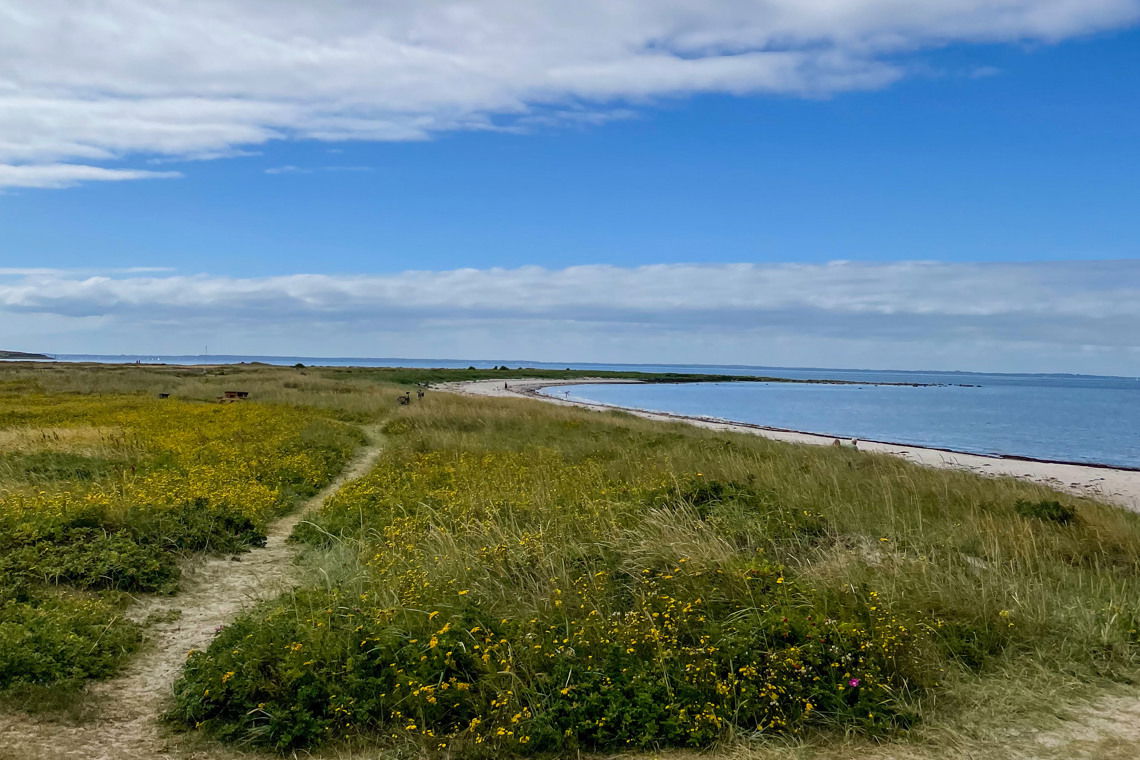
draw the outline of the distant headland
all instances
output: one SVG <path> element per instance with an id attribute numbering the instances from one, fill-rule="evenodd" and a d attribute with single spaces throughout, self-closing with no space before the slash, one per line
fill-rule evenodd
<path id="1" fill-rule="evenodd" d="M 44 354 L 36 353 L 31 353 L 16 351 L 0 350 L 0 359 L 35 360 L 49 360 L 53 357 Z"/>

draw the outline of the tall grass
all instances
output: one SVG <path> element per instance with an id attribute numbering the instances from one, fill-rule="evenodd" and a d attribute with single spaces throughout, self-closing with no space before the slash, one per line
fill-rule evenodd
<path id="1" fill-rule="evenodd" d="M 598 414 L 522 400 L 483 400 L 431 394 L 424 402 L 389 412 L 389 450 L 372 475 L 344 489 L 298 537 L 309 546 L 318 580 L 240 619 L 190 662 L 179 685 L 175 718 L 225 737 L 290 749 L 352 734 L 468 755 L 683 745 L 820 731 L 880 735 L 938 721 L 975 689 L 996 693 L 997 677 L 1014 682 L 1025 705 L 1043 673 L 1058 676 L 1049 683 L 1126 680 L 1137 676 L 1140 524 L 1136 515 L 1020 481 L 921 468 L 897 459 L 844 449 L 797 446 L 643 420 L 619 412 Z M 1051 520 L 1054 500 L 1071 521 Z"/>
<path id="2" fill-rule="evenodd" d="M 226 389 L 249 390 L 258 408 L 311 411 L 352 424 L 386 419 L 390 448 L 372 476 L 338 496 L 298 537 L 305 542 L 312 582 L 239 620 L 192 662 L 179 686 L 178 719 L 225 737 L 284 747 L 344 739 L 469 755 L 747 741 L 762 737 L 915 736 L 945 744 L 1023 713 L 1043 714 L 1089 684 L 1126 683 L 1137 676 L 1138 525 L 1136 516 L 1024 482 L 933 470 L 846 449 L 800 447 L 642 420 L 619 412 L 598 414 L 522 400 L 479 400 L 432 393 L 409 408 L 395 405 L 406 384 L 430 379 L 425 373 L 251 366 L 208 368 L 7 365 L 0 368 L 0 481 L 41 490 L 80 490 L 146 461 L 149 446 L 111 419 L 166 392 L 177 401 L 212 401 Z M 59 583 L 22 585 L 24 597 L 0 594 L 1 629 L 31 635 L 0 647 L 26 670 L 37 661 L 58 679 L 107 675 L 137 643 L 137 628 L 101 626 L 120 614 L 121 597 Z M 798 668 L 780 671 L 792 646 Z M 22 656 L 36 646 L 47 647 L 39 661 Z M 82 644 L 86 635 L 102 636 L 100 649 Z"/>
<path id="3" fill-rule="evenodd" d="M 332 479 L 362 439 L 357 427 L 330 419 L 330 414 L 296 406 L 251 404 L 224 407 L 181 398 L 160 400 L 150 393 L 122 393 L 131 375 L 90 370 L 62 371 L 49 368 L 0 370 L 0 691 L 21 687 L 77 683 L 113 673 L 139 642 L 139 628 L 122 616 L 127 593 L 174 591 L 178 585 L 180 557 L 192 552 L 240 552 L 264 542 L 267 523 Z"/>

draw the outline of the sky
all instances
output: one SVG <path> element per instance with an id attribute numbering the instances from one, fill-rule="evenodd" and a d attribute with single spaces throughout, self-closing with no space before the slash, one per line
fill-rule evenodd
<path id="1" fill-rule="evenodd" d="M 400 3 L 379 1 L 176 0 L 0 0 L 0 348 L 61 353 L 214 353 L 948 369 L 1140 375 L 1140 0 L 714 0 Z"/>

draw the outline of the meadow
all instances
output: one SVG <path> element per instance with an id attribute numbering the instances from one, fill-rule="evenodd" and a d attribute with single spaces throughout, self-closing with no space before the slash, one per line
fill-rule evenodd
<path id="1" fill-rule="evenodd" d="M 302 408 L 238 404 L 224 405 L 135 394 L 80 394 L 45 391 L 37 384 L 11 380 L 0 384 L 0 691 L 23 693 L 36 687 L 75 688 L 86 679 L 112 675 L 139 644 L 142 627 L 125 613 L 133 594 L 177 592 L 181 561 L 195 553 L 238 553 L 263 544 L 266 524 L 331 479 L 361 440 L 356 428 Z"/>
<path id="2" fill-rule="evenodd" d="M 331 755 L 495 757 L 690 748 L 803 757 L 823 756 L 838 746 L 944 747 L 955 741 L 987 741 L 1013 726 L 1038 726 L 1073 701 L 1136 682 L 1140 649 L 1140 516 L 1024 482 L 928 468 L 845 448 L 799 446 L 521 399 L 477 399 L 432 392 L 407 408 L 395 405 L 396 395 L 432 371 L 404 370 L 398 378 L 373 370 L 256 367 L 204 369 L 5 367 L 3 466 L 18 474 L 0 508 L 47 536 L 69 511 L 47 505 L 86 503 L 91 492 L 116 494 L 99 512 L 103 532 L 147 553 L 157 546 L 147 535 L 182 535 L 155 514 L 178 513 L 198 479 L 168 488 L 179 497 L 133 509 L 147 492 L 131 485 L 236 460 L 239 446 L 251 469 L 237 477 L 220 467 L 203 492 L 227 494 L 217 514 L 248 517 L 250 523 L 193 523 L 174 555 L 256 545 L 258 527 L 327 480 L 359 441 L 358 426 L 383 424 L 384 450 L 374 470 L 341 490 L 295 532 L 307 579 L 293 591 L 246 611 L 186 661 L 166 716 L 173 729 L 248 748 Z M 34 606 L 89 632 L 118 614 L 124 587 L 78 574 L 33 574 L 24 565 L 6 570 Z M 119 654 L 79 675 L 98 678 L 118 668 L 140 633 L 119 620 L 92 651 Z M 169 591 L 176 582 L 137 556 L 119 550 L 134 590 Z M 253 391 L 252 403 L 223 406 L 206 402 L 234 383 Z M 323 466 L 285 468 L 284 450 L 319 458 Z M 203 438 L 201 420 L 216 420 L 218 436 Z"/>

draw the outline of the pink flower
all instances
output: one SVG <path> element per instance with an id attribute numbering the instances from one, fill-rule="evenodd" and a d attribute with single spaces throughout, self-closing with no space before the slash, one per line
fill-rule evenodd
<path id="1" fill-rule="evenodd" d="M 848 683 L 850 687 L 854 688 L 859 686 L 861 682 L 859 678 L 851 678 Z"/>

